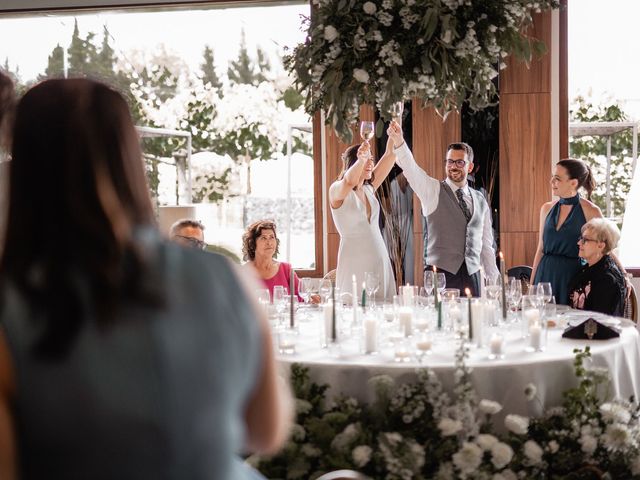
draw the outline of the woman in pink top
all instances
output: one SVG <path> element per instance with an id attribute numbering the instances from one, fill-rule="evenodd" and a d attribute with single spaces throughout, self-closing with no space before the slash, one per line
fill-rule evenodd
<path id="1" fill-rule="evenodd" d="M 285 262 L 279 262 L 275 260 L 279 252 L 279 241 L 276 234 L 276 226 L 274 222 L 269 220 L 262 220 L 254 223 L 249 226 L 243 235 L 243 259 L 255 269 L 272 297 L 274 286 L 279 285 L 285 287 L 289 292 L 291 265 Z M 294 271 L 294 289 L 300 303 L 302 300 L 298 293 L 298 287 L 299 279 Z"/>

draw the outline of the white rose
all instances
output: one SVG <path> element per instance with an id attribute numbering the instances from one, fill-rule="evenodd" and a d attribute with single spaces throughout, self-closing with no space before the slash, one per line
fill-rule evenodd
<path id="1" fill-rule="evenodd" d="M 356 68 L 353 72 L 353 77 L 359 82 L 364 83 L 368 83 L 369 81 L 369 75 L 366 71 L 362 69 Z"/>
<path id="2" fill-rule="evenodd" d="M 542 448 L 538 444 L 538 443 L 532 440 L 527 440 L 524 445 L 524 452 L 525 456 L 529 459 L 532 465 L 539 465 L 542 461 L 543 452 Z"/>
<path id="3" fill-rule="evenodd" d="M 450 436 L 455 434 L 462 429 L 462 423 L 457 420 L 453 420 L 449 418 L 442 418 L 438 424 L 438 428 L 439 428 L 443 436 Z"/>
<path id="4" fill-rule="evenodd" d="M 559 449 L 559 444 L 554 440 L 553 440 L 548 443 L 548 448 L 550 452 L 550 453 L 555 454 Z"/>
<path id="5" fill-rule="evenodd" d="M 598 443 L 597 439 L 593 436 L 588 434 L 583 434 L 578 441 L 582 445 L 581 450 L 588 455 L 593 454 L 597 448 Z"/>
<path id="6" fill-rule="evenodd" d="M 534 399 L 536 395 L 537 391 L 537 390 L 536 386 L 532 383 L 530 383 L 525 387 L 524 392 L 526 399 L 530 401 Z"/>
<path id="7" fill-rule="evenodd" d="M 478 406 L 479 410 L 483 413 L 492 415 L 497 413 L 502 410 L 502 405 L 497 402 L 489 400 L 484 399 L 480 401 Z"/>
<path id="8" fill-rule="evenodd" d="M 482 461 L 483 451 L 474 443 L 465 442 L 460 450 L 452 456 L 453 463 L 463 474 L 471 473 L 479 467 Z"/>
<path id="9" fill-rule="evenodd" d="M 502 442 L 497 442 L 491 449 L 492 458 L 491 460 L 493 464 L 497 469 L 501 469 L 511 462 L 513 457 L 514 453 L 511 447 L 507 444 Z"/>
<path id="10" fill-rule="evenodd" d="M 370 460 L 372 451 L 371 447 L 364 445 L 360 445 L 355 447 L 352 453 L 352 457 L 354 462 L 357 467 L 361 468 L 365 466 Z"/>
<path id="11" fill-rule="evenodd" d="M 476 437 L 476 442 L 483 450 L 487 451 L 491 449 L 499 440 L 494 436 L 489 434 L 481 434 Z"/>
<path id="12" fill-rule="evenodd" d="M 333 25 L 329 25 L 324 27 L 324 37 L 327 41 L 332 42 L 337 38 L 339 34 L 335 27 L 331 26 Z"/>
<path id="13" fill-rule="evenodd" d="M 372 15 L 376 12 L 377 8 L 375 4 L 373 2 L 367 1 L 369 2 L 364 3 L 363 8 L 364 12 L 370 15 Z"/>
<path id="14" fill-rule="evenodd" d="M 506 428 L 510 431 L 514 433 L 519 435 L 523 435 L 528 432 L 529 422 L 528 418 L 513 414 L 510 414 L 505 417 L 504 423 Z"/>

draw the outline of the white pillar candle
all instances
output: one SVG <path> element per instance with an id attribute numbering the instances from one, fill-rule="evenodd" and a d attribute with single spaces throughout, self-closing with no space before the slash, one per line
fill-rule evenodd
<path id="1" fill-rule="evenodd" d="M 404 333 L 405 336 L 410 336 L 412 333 L 412 328 L 413 312 L 412 308 L 404 306 L 400 308 L 398 312 L 399 322 L 400 326 L 400 330 Z"/>
<path id="2" fill-rule="evenodd" d="M 374 353 L 378 350 L 377 345 L 378 327 L 377 320 L 375 316 L 366 316 L 363 323 L 364 327 L 364 349 L 365 353 L 369 354 Z"/>
<path id="3" fill-rule="evenodd" d="M 331 341 L 332 319 L 333 313 L 333 305 L 330 299 L 324 304 L 322 306 L 323 311 L 324 327 L 324 332 L 325 344 L 329 344 Z"/>
<path id="4" fill-rule="evenodd" d="M 407 285 L 403 287 L 402 288 L 403 303 L 405 307 L 413 306 L 414 302 L 414 290 L 412 286 L 410 286 L 407 282 Z"/>
<path id="5" fill-rule="evenodd" d="M 540 313 L 538 309 L 529 309 L 523 311 L 523 320 L 525 324 L 526 328 L 530 328 L 534 323 L 540 323 Z"/>
<path id="6" fill-rule="evenodd" d="M 503 355 L 503 351 L 504 337 L 498 333 L 494 333 L 490 339 L 490 353 L 498 357 Z"/>
<path id="7" fill-rule="evenodd" d="M 484 323 L 485 317 L 485 312 L 487 311 L 487 307 L 483 301 L 471 301 L 472 326 L 473 334 L 471 341 L 479 347 L 483 346 L 482 345 L 482 328 Z"/>
<path id="8" fill-rule="evenodd" d="M 530 325 L 529 330 L 530 341 L 530 345 L 534 350 L 539 351 L 542 346 L 542 328 L 539 323 L 535 323 Z"/>

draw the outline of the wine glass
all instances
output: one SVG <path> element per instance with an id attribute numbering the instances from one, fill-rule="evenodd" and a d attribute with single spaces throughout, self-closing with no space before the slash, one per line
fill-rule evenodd
<path id="1" fill-rule="evenodd" d="M 286 305 L 286 300 L 287 292 L 284 286 L 280 285 L 276 285 L 273 289 L 273 303 L 279 318 L 280 318 L 285 309 Z"/>
<path id="2" fill-rule="evenodd" d="M 401 102 L 395 102 L 391 105 L 390 110 L 391 115 L 393 120 L 398 121 L 396 122 L 401 123 L 401 119 L 404 107 L 404 103 L 400 101 Z"/>
<path id="3" fill-rule="evenodd" d="M 429 296 L 432 294 L 434 282 L 433 283 L 434 277 L 434 272 L 429 270 L 424 272 L 424 286 L 427 296 Z"/>
<path id="4" fill-rule="evenodd" d="M 373 136 L 374 134 L 374 122 L 372 121 L 361 121 L 360 124 L 360 135 L 363 140 L 368 142 Z"/>
<path id="5" fill-rule="evenodd" d="M 304 299 L 304 303 L 308 303 L 310 298 L 311 292 L 311 278 L 305 277 L 300 279 L 298 288 L 299 290 L 299 295 Z"/>
<path id="6" fill-rule="evenodd" d="M 331 294 L 332 286 L 332 284 L 331 280 L 327 279 L 323 279 L 320 283 L 318 292 L 322 299 L 322 303 L 327 303 L 329 298 Z"/>
<path id="7" fill-rule="evenodd" d="M 488 298 L 495 300 L 499 299 L 501 295 L 502 286 L 500 280 L 502 276 L 498 275 L 488 280 L 486 287 L 486 291 Z"/>
<path id="8" fill-rule="evenodd" d="M 548 303 L 551 299 L 553 294 L 552 293 L 552 288 L 550 282 L 539 282 L 536 287 L 536 291 L 535 292 L 537 296 L 541 298 L 544 303 Z"/>
<path id="9" fill-rule="evenodd" d="M 522 297 L 522 284 L 520 279 L 513 277 L 509 277 L 508 290 L 507 288 L 508 300 L 514 311 L 517 311 L 519 303 Z"/>
<path id="10" fill-rule="evenodd" d="M 365 287 L 367 295 L 370 299 L 371 306 L 375 306 L 375 301 L 374 294 L 378 291 L 379 287 L 379 277 L 378 273 L 374 272 L 365 272 Z"/>

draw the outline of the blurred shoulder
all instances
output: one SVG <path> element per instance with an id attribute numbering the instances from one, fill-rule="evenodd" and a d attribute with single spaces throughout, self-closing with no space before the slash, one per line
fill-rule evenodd
<path id="1" fill-rule="evenodd" d="M 541 209 L 541 214 L 545 214 L 549 212 L 556 204 L 559 201 L 557 200 L 551 200 L 553 201 L 546 202 L 542 204 Z"/>

